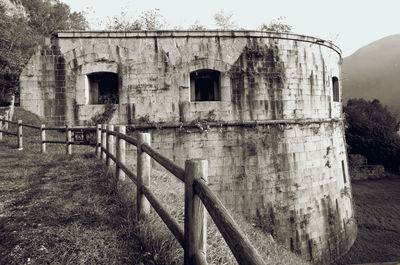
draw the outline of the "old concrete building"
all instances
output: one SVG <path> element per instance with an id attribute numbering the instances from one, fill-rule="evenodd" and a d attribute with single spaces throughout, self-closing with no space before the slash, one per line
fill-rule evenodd
<path id="1" fill-rule="evenodd" d="M 57 32 L 47 46 L 40 47 L 21 74 L 21 106 L 56 124 L 88 124 L 101 115 L 110 115 L 110 122 L 116 124 L 131 124 L 133 128 L 150 131 L 152 135 L 152 146 L 182 166 L 185 159 L 203 157 L 209 160 L 209 182 L 226 206 L 254 219 L 289 248 L 316 263 L 331 261 L 346 252 L 354 242 L 356 233 L 341 110 L 341 51 L 331 43 L 311 37 L 299 35 L 250 31 L 156 31 L 152 32 Z"/>

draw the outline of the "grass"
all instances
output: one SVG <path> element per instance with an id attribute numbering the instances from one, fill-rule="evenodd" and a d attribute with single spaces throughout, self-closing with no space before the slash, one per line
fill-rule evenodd
<path id="1" fill-rule="evenodd" d="M 0 187 L 0 264 L 138 264 L 148 259 L 143 253 L 139 240 L 134 235 L 134 230 L 128 208 L 119 201 L 114 191 L 112 182 L 109 174 L 104 174 L 106 170 L 101 163 L 90 155 L 79 154 L 68 157 L 63 154 L 49 154 L 41 157 L 35 153 L 31 153 L 8 149 L 0 146 Z"/>
<path id="2" fill-rule="evenodd" d="M 48 145 L 48 154 L 40 155 L 39 131 L 24 127 L 24 151 L 18 151 L 15 137 L 4 136 L 4 140 L 0 144 L 0 264 L 183 264 L 183 250 L 162 221 L 153 211 L 147 218 L 137 221 L 135 210 L 135 185 L 129 180 L 117 182 L 111 170 L 106 168 L 101 161 L 94 157 L 92 147 L 73 146 L 74 156 L 65 155 L 65 145 Z M 257 248 L 267 264 L 308 264 L 297 256 L 275 242 L 272 237 L 262 232 L 235 213 L 234 218 Z M 152 172 L 151 189 L 157 197 L 174 217 L 183 225 L 184 185 L 159 167 Z M 210 218 L 208 219 L 207 259 L 210 264 L 236 264 L 232 254 Z M 24 123 L 39 125 L 42 121 L 30 113 L 17 108 L 14 119 L 22 119 Z M 63 139 L 64 133 L 48 132 L 48 139 Z M 135 165 L 130 165 L 133 170 Z"/>
<path id="3" fill-rule="evenodd" d="M 400 261 L 400 176 L 393 175 L 391 178 L 376 180 L 369 180 L 357 181 L 352 183 L 353 196 L 355 204 L 355 211 L 358 228 L 358 233 L 357 238 L 353 246 L 347 254 L 338 260 L 336 264 L 350 264 L 371 263 Z"/>
<path id="4" fill-rule="evenodd" d="M 270 235 L 263 232 L 252 224 L 248 222 L 240 215 L 231 210 L 234 219 L 242 230 L 245 233 L 261 255 L 266 264 L 309 264 L 297 256 L 289 251 L 284 247 L 276 243 Z M 184 184 L 163 170 L 158 169 L 156 174 L 152 175 L 151 189 L 154 193 L 173 216 L 177 220 L 183 223 L 184 217 Z M 210 217 L 208 215 L 207 226 L 207 260 L 209 264 L 238 264 L 222 236 Z M 156 215 L 153 219 L 154 226 L 163 229 L 164 225 Z M 178 259 L 183 260 L 183 250 L 176 254 L 182 255 Z M 168 234 L 172 239 L 172 235 Z"/>

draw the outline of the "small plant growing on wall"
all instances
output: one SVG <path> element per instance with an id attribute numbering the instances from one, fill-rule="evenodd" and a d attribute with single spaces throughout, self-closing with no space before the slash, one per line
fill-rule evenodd
<path id="1" fill-rule="evenodd" d="M 346 186 L 340 190 L 341 196 L 341 197 L 346 196 L 350 198 L 351 196 L 351 192 L 349 187 Z"/>
<path id="2" fill-rule="evenodd" d="M 207 120 L 210 121 L 215 121 L 217 116 L 215 110 L 212 110 L 208 112 L 208 115 Z"/>
<path id="3" fill-rule="evenodd" d="M 304 214 L 302 219 L 300 223 L 300 227 L 303 228 L 305 228 L 310 222 L 311 214 L 309 213 L 305 214 Z"/>
<path id="4" fill-rule="evenodd" d="M 105 111 L 96 113 L 91 119 L 91 123 L 94 124 L 103 124 L 108 123 L 111 119 L 116 109 L 115 105 L 113 104 L 111 100 L 107 100 L 106 103 L 104 107 L 104 110 Z"/>
<path id="5" fill-rule="evenodd" d="M 208 120 L 197 119 L 195 120 L 191 123 L 195 126 L 202 132 L 208 133 L 208 131 L 210 127 L 207 121 Z"/>

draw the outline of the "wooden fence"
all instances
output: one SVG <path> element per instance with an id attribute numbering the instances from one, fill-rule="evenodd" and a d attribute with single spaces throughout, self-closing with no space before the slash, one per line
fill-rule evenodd
<path id="1" fill-rule="evenodd" d="M 261 257 L 240 229 L 216 195 L 210 189 L 207 184 L 208 176 L 208 160 L 198 159 L 186 160 L 184 169 L 151 148 L 151 138 L 149 133 L 138 133 L 136 138 L 127 136 L 125 126 L 118 126 L 118 130 L 114 130 L 114 125 L 98 125 L 93 129 L 96 133 L 96 154 L 98 158 L 104 160 L 107 166 L 115 166 L 116 177 L 121 181 L 127 176 L 136 184 L 137 192 L 137 215 L 139 219 L 149 214 L 151 206 L 157 213 L 183 248 L 185 265 L 194 264 L 207 264 L 206 257 L 206 208 L 239 264 L 260 265 L 264 263 Z M 166 210 L 149 189 L 151 166 L 151 159 L 155 160 L 185 184 L 185 197 L 184 224 L 179 224 Z M 66 153 L 72 154 L 71 145 L 71 132 L 75 129 L 83 127 L 59 127 L 47 128 L 43 125 L 39 127 L 28 125 L 23 125 L 21 121 L 17 121 L 18 132 L 7 134 L 17 135 L 21 142 L 20 148 L 22 149 L 22 125 L 41 130 L 41 152 L 46 153 L 46 143 L 66 144 Z M 137 153 L 137 170 L 136 174 L 126 167 L 126 144 L 136 145 Z M 45 130 L 64 130 L 66 134 L 66 141 L 52 141 L 46 140 Z M 6 131 L 0 130 L 0 133 Z"/>
<path id="2" fill-rule="evenodd" d="M 40 126 L 41 127 L 22 123 L 22 120 L 18 120 L 17 122 L 4 119 L 0 119 L 0 141 L 3 137 L 3 134 L 17 136 L 18 150 L 23 150 L 23 127 L 31 128 L 40 131 L 41 141 L 41 152 L 46 154 L 46 144 L 61 144 L 65 145 L 67 154 L 72 154 L 72 145 L 86 144 L 85 143 L 73 141 L 72 136 L 72 132 L 76 132 L 81 130 L 90 131 L 95 131 L 97 127 L 79 126 L 72 127 L 68 126 L 62 127 L 63 126 L 53 127 L 47 127 L 43 124 Z M 65 140 L 59 140 L 49 139 L 51 140 L 46 139 L 46 131 L 57 131 L 65 134 Z M 8 124 L 13 124 L 17 125 L 17 130 L 14 132 L 8 130 Z"/>
<path id="3" fill-rule="evenodd" d="M 4 139 L 3 138 L 3 133 L 9 135 L 15 136 L 17 137 L 18 145 L 18 150 L 23 150 L 23 142 L 22 127 L 25 125 L 23 125 L 21 120 L 19 120 L 16 122 L 5 119 L 0 119 L 0 140 Z M 14 132 L 12 132 L 8 130 L 9 124 L 13 124 L 17 125 L 17 130 Z M 31 127 L 35 127 L 30 125 L 29 125 Z"/>
<path id="4" fill-rule="evenodd" d="M 137 186 L 137 213 L 138 218 L 149 213 L 151 205 L 161 218 L 184 249 L 184 264 L 207 264 L 206 257 L 206 224 L 205 207 L 221 233 L 239 264 L 264 264 L 262 259 L 250 242 L 240 229 L 216 195 L 210 190 L 207 184 L 208 175 L 208 160 L 197 159 L 187 160 L 185 164 L 185 169 L 181 168 L 155 150 L 150 147 L 150 133 L 138 133 L 136 139 L 125 135 L 125 126 L 119 126 L 116 132 L 113 125 L 97 125 L 97 138 L 96 153 L 98 157 L 105 160 L 107 165 L 111 166 L 114 162 L 118 179 L 123 179 L 125 173 Z M 150 158 L 155 160 L 185 184 L 185 215 L 183 228 L 165 209 L 149 189 L 151 167 Z M 127 168 L 125 155 L 126 143 L 135 145 L 137 149 L 137 171 L 136 175 Z"/>

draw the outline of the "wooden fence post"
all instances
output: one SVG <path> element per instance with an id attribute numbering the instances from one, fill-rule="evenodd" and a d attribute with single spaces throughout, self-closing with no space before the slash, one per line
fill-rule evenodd
<path id="1" fill-rule="evenodd" d="M 3 126 L 2 121 L 0 121 L 0 140 L 4 139 L 3 138 L 3 132 L 2 134 L 1 130 L 3 130 Z"/>
<path id="2" fill-rule="evenodd" d="M 106 148 L 108 153 L 112 155 L 115 155 L 114 148 L 114 136 L 108 133 L 109 132 L 114 131 L 114 125 L 107 125 L 107 144 Z M 107 156 L 106 160 L 106 164 L 108 167 L 113 165 L 114 163 L 110 157 L 111 156 Z"/>
<path id="3" fill-rule="evenodd" d="M 23 142 L 22 125 L 22 120 L 18 120 L 18 127 L 17 131 L 18 139 L 18 150 L 23 150 Z"/>
<path id="4" fill-rule="evenodd" d="M 101 126 L 102 125 L 98 124 L 96 126 L 96 156 L 99 158 L 101 158 Z"/>
<path id="5" fill-rule="evenodd" d="M 41 153 L 46 153 L 46 145 L 45 141 L 46 139 L 45 126 L 46 125 L 42 124 L 40 130 L 41 128 Z"/>
<path id="6" fill-rule="evenodd" d="M 72 144 L 71 146 L 72 138 L 72 133 L 69 125 L 66 125 L 66 153 L 70 155 L 72 154 Z"/>
<path id="7" fill-rule="evenodd" d="M 151 139 L 151 135 L 148 133 L 139 133 L 137 138 L 138 142 L 137 149 L 137 215 L 139 219 L 141 215 L 148 215 L 150 212 L 150 203 L 142 193 L 141 188 L 142 185 L 148 186 L 150 185 L 151 165 L 151 161 L 149 155 L 142 151 L 141 146 L 142 144 L 146 144 L 150 145 Z"/>
<path id="8" fill-rule="evenodd" d="M 185 161 L 185 206 L 184 229 L 185 244 L 184 249 L 184 265 L 195 264 L 196 255 L 204 255 L 204 260 L 206 256 L 206 238 L 207 220 L 205 208 L 200 199 L 195 193 L 193 186 L 194 179 L 202 179 L 208 182 L 208 161 L 200 159 L 194 159 Z"/>
<path id="9" fill-rule="evenodd" d="M 101 136 L 101 140 L 102 156 L 101 154 L 102 160 L 106 160 L 107 155 L 105 151 L 102 150 L 106 149 L 107 132 L 106 134 L 107 125 L 106 124 L 102 124 L 101 126 L 102 130 Z"/>
<path id="10" fill-rule="evenodd" d="M 121 134 L 126 134 L 126 126 L 119 126 L 118 128 L 118 132 L 116 139 L 116 156 L 118 163 L 117 162 L 116 165 L 116 178 L 120 181 L 125 181 L 125 174 L 120 168 L 118 165 L 119 162 L 120 163 L 125 164 L 126 160 L 126 144 L 125 140 L 121 139 L 118 135 Z"/>

